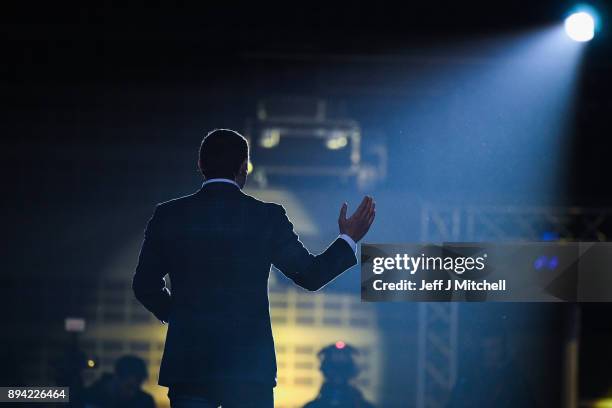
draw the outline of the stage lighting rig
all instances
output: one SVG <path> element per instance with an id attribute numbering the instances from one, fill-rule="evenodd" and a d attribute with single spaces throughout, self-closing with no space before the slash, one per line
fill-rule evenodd
<path id="1" fill-rule="evenodd" d="M 570 15 L 565 21 L 565 29 L 568 36 L 573 40 L 579 42 L 585 42 L 593 39 L 595 31 L 595 22 L 593 17 L 586 12 L 580 12 Z"/>
<path id="2" fill-rule="evenodd" d="M 337 110 L 326 101 L 313 98 L 286 97 L 261 99 L 258 104 L 256 117 L 248 121 L 246 133 L 251 142 L 254 180 L 266 185 L 270 180 L 283 180 L 300 178 L 341 179 L 348 180 L 359 176 L 362 167 L 361 154 L 361 128 L 358 121 L 333 113 Z"/>
<path id="3" fill-rule="evenodd" d="M 583 4 L 582 5 L 576 6 L 567 16 L 564 23 L 565 32 L 569 38 L 577 42 L 587 42 L 593 39 L 601 27 L 599 14 L 593 7 Z"/>

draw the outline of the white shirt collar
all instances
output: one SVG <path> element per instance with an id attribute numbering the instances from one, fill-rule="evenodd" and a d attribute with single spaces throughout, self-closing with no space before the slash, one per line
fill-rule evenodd
<path id="1" fill-rule="evenodd" d="M 211 179 L 205 180 L 202 185 L 203 188 L 206 184 L 218 182 L 233 184 L 240 189 L 239 185 L 233 180 L 228 179 L 224 178 L 213 178 Z"/>

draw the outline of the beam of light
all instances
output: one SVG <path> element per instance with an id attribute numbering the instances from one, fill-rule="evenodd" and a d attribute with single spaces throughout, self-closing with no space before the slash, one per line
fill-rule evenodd
<path id="1" fill-rule="evenodd" d="M 569 132 L 578 69 L 584 44 L 569 40 L 561 23 L 553 27 L 466 44 L 455 50 L 441 50 L 446 58 L 433 59 L 410 83 L 423 88 L 413 89 L 411 96 L 406 98 L 402 114 L 405 125 L 400 154 L 412 160 L 401 164 L 407 179 L 406 188 L 417 188 L 419 193 L 434 205 L 465 205 L 533 203 L 538 204 L 558 203 L 562 197 L 571 146 Z M 501 305 L 496 313 L 489 304 L 460 304 L 459 314 L 479 322 L 470 328 L 469 335 L 478 338 L 486 335 L 484 320 L 496 321 L 500 311 L 516 316 L 517 321 L 539 324 L 548 320 L 549 308 L 528 307 L 529 314 L 523 314 L 512 305 Z M 484 222 L 491 238 L 497 230 L 505 229 L 505 234 L 512 234 L 514 226 L 500 227 L 503 221 L 492 218 Z M 469 226 L 463 233 L 461 224 L 479 223 L 468 218 L 453 220 L 449 235 L 456 224 L 460 240 L 468 240 Z M 546 270 L 558 267 L 558 260 L 541 258 L 535 265 Z M 477 354 L 459 352 L 460 366 L 469 366 Z M 424 365 L 418 368 L 419 384 L 424 384 L 427 372 Z M 417 353 L 421 355 L 431 346 L 424 340 Z M 402 370 L 391 362 L 385 371 Z M 459 326 L 462 334 L 468 332 L 465 326 Z M 525 350 L 533 345 L 525 341 Z M 422 392 L 421 401 L 429 396 Z"/>
<path id="2" fill-rule="evenodd" d="M 590 41 L 594 37 L 595 29 L 595 22 L 593 17 L 586 12 L 580 12 L 570 15 L 565 21 L 565 30 L 568 36 L 575 41 L 582 42 Z"/>
<path id="3" fill-rule="evenodd" d="M 431 203 L 443 202 L 448 198 L 465 203 L 529 203 L 543 205 L 556 201 L 563 192 L 571 145 L 568 135 L 578 68 L 584 44 L 570 40 L 565 34 L 563 24 L 552 27 L 501 37 L 466 43 L 453 49 L 439 50 L 439 57 L 424 60 L 429 65 L 414 74 L 410 82 L 414 86 L 397 121 L 403 124 L 402 134 L 404 142 L 397 153 L 411 159 L 391 171 L 413 174 L 406 188 L 415 188 Z"/>

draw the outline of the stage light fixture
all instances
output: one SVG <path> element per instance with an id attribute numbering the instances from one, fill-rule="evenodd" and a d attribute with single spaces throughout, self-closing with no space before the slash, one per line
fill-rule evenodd
<path id="1" fill-rule="evenodd" d="M 573 40 L 579 42 L 585 42 L 593 39 L 595 31 L 595 20 L 588 12 L 580 12 L 574 13 L 565 19 L 565 30 L 567 35 Z"/>
<path id="2" fill-rule="evenodd" d="M 274 147 L 278 145 L 280 141 L 280 130 L 276 129 L 266 129 L 262 134 L 260 140 L 260 145 L 264 148 L 269 149 Z"/>
<path id="3" fill-rule="evenodd" d="M 344 148 L 348 145 L 348 138 L 345 132 L 341 131 L 332 131 L 330 137 L 327 138 L 326 143 L 326 147 L 331 150 L 336 150 Z"/>

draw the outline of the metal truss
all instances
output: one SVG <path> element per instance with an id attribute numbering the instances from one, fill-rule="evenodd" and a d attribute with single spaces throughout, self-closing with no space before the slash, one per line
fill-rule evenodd
<path id="1" fill-rule="evenodd" d="M 605 241 L 612 230 L 612 208 L 599 209 L 571 207 L 566 208 L 560 207 L 465 207 L 459 208 L 426 206 L 422 207 L 421 222 L 421 238 L 424 242 L 465 241 L 513 241 L 557 239 L 572 241 Z M 543 234 L 551 234 L 548 238 Z"/>
<path id="2" fill-rule="evenodd" d="M 423 205 L 421 215 L 421 242 L 455 242 L 547 240 L 590 241 L 606 241 L 612 230 L 612 209 L 590 209 L 571 207 L 567 208 L 553 207 L 446 207 Z M 417 408 L 441 407 L 446 406 L 456 379 L 458 351 L 458 303 L 441 303 L 420 303 L 419 308 L 419 323 Z"/>
<path id="3" fill-rule="evenodd" d="M 457 371 L 458 325 L 458 310 L 457 303 L 449 302 L 419 303 L 418 353 L 417 408 L 436 408 L 445 406 L 447 402 L 452 388 L 454 384 Z"/>

